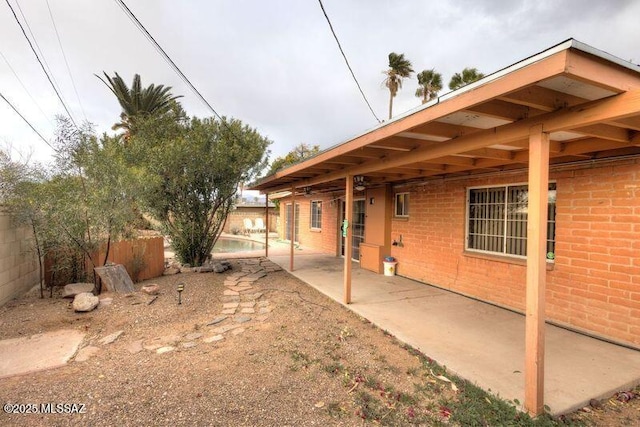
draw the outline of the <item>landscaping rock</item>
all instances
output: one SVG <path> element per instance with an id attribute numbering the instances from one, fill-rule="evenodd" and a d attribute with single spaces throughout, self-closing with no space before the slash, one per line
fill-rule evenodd
<path id="1" fill-rule="evenodd" d="M 149 295 L 157 295 L 159 292 L 160 288 L 158 284 L 148 284 L 150 285 L 146 285 L 141 288 L 141 291 Z"/>
<path id="2" fill-rule="evenodd" d="M 203 340 L 203 342 L 208 343 L 210 343 L 220 341 L 224 339 L 224 336 L 220 334 L 209 337 L 208 337 Z"/>
<path id="3" fill-rule="evenodd" d="M 208 325 L 206 326 L 211 326 L 220 323 L 228 318 L 228 316 L 219 316 L 215 318 L 210 322 L 206 324 Z"/>
<path id="4" fill-rule="evenodd" d="M 213 267 L 213 271 L 216 273 L 221 273 L 225 272 L 228 268 L 219 263 L 215 263 Z"/>
<path id="5" fill-rule="evenodd" d="M 186 335 L 185 338 L 188 341 L 192 341 L 200 338 L 203 334 L 198 332 L 194 332 Z"/>
<path id="6" fill-rule="evenodd" d="M 198 270 L 199 273 L 207 273 L 212 272 L 214 271 L 213 267 L 209 266 L 200 266 Z"/>
<path id="7" fill-rule="evenodd" d="M 136 354 L 142 351 L 143 349 L 143 341 L 141 340 L 137 340 L 128 344 L 126 348 L 128 352 L 132 354 Z"/>
<path id="8" fill-rule="evenodd" d="M 104 297 L 106 298 L 100 298 L 98 308 L 106 306 L 111 305 L 113 301 L 113 298 L 109 297 Z"/>
<path id="9" fill-rule="evenodd" d="M 122 293 L 131 293 L 135 291 L 132 281 L 124 266 L 120 264 L 115 265 L 106 265 L 101 267 L 97 267 L 94 269 L 102 281 L 104 288 L 108 291 Z"/>
<path id="10" fill-rule="evenodd" d="M 99 298 L 88 292 L 84 292 L 79 294 L 75 296 L 73 303 L 73 309 L 77 312 L 88 312 L 94 310 L 98 306 L 99 302 Z"/>
<path id="11" fill-rule="evenodd" d="M 78 351 L 78 352 L 74 360 L 77 362 L 83 362 L 94 356 L 98 353 L 100 349 L 99 347 L 91 346 L 87 346 Z"/>
<path id="12" fill-rule="evenodd" d="M 123 330 L 119 330 L 103 338 L 98 342 L 103 345 L 107 345 L 112 343 L 116 341 L 124 332 Z"/>
<path id="13" fill-rule="evenodd" d="M 168 267 L 170 268 L 166 268 L 163 273 L 164 276 L 170 275 L 174 275 L 180 273 L 180 269 L 175 267 Z"/>
<path id="14" fill-rule="evenodd" d="M 86 293 L 91 292 L 94 288 L 94 283 L 74 283 L 70 284 L 64 285 L 62 298 L 73 298 L 77 295 L 81 293 Z"/>
<path id="15" fill-rule="evenodd" d="M 161 347 L 157 349 L 156 348 L 156 353 L 159 354 L 161 354 L 173 351 L 175 350 L 175 347 L 171 346 L 164 346 L 166 347 Z"/>
<path id="16" fill-rule="evenodd" d="M 241 323 L 245 323 L 251 321 L 251 317 L 247 316 L 239 316 L 234 319 L 235 322 L 241 324 Z"/>

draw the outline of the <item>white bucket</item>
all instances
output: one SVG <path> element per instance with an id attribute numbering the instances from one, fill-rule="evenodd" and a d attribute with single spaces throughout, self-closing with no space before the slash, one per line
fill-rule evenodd
<path id="1" fill-rule="evenodd" d="M 384 267 L 384 275 L 387 276 L 394 276 L 395 274 L 396 266 L 397 262 L 393 261 L 391 262 L 383 261 Z"/>

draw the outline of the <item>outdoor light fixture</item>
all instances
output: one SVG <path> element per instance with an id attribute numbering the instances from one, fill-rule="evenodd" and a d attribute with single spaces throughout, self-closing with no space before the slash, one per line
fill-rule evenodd
<path id="1" fill-rule="evenodd" d="M 353 181 L 354 179 L 354 189 L 358 191 L 361 191 L 365 190 L 366 186 L 365 177 L 361 175 L 356 175 L 358 176 L 354 176 Z"/>
<path id="2" fill-rule="evenodd" d="M 307 186 L 308 187 L 304 187 L 304 195 L 307 197 L 311 196 L 312 192 L 311 187 Z"/>
<path id="3" fill-rule="evenodd" d="M 178 304 L 181 304 L 181 294 L 184 290 L 184 283 L 179 283 L 177 287 L 178 296 L 179 296 L 178 300 Z"/>

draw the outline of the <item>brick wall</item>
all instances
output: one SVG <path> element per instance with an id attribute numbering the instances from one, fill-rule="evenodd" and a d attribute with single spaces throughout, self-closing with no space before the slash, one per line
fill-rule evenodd
<path id="1" fill-rule="evenodd" d="M 297 240 L 301 246 L 312 248 L 323 252 L 335 254 L 337 249 L 337 217 L 339 210 L 339 201 L 334 201 L 332 196 L 318 196 L 314 195 L 311 197 L 296 197 L 295 202 L 299 207 L 299 232 Z M 322 201 L 322 225 L 320 231 L 311 229 L 311 201 Z M 283 199 L 280 203 L 280 221 L 278 233 L 282 239 L 286 235 L 286 205 L 290 203 L 290 199 Z"/>
<path id="2" fill-rule="evenodd" d="M 547 318 L 597 334 L 640 345 L 640 160 L 627 160 L 617 165 L 550 173 L 557 186 L 557 199 L 555 264 L 547 276 Z M 392 255 L 399 260 L 396 273 L 521 311 L 525 308 L 526 265 L 520 260 L 497 259 L 464 253 L 465 234 L 466 188 L 474 186 L 522 183 L 527 181 L 526 174 L 433 183 L 410 188 L 410 216 L 408 220 L 396 219 L 392 221 L 392 238 L 398 240 L 401 234 L 404 247 L 392 247 Z"/>
<path id="3" fill-rule="evenodd" d="M 0 212 L 0 306 L 13 298 L 19 296 L 38 284 L 39 278 L 37 259 L 31 251 L 30 242 L 31 235 L 28 229 L 15 227 L 9 215 Z"/>

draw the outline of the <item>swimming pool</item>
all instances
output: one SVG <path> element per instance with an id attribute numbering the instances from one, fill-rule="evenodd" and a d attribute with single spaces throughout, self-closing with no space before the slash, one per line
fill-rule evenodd
<path id="1" fill-rule="evenodd" d="M 239 252 L 259 250 L 264 250 L 265 246 L 264 243 L 244 239 L 240 239 L 231 237 L 220 237 L 217 241 L 213 249 L 213 253 L 224 253 Z"/>

